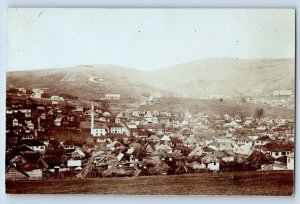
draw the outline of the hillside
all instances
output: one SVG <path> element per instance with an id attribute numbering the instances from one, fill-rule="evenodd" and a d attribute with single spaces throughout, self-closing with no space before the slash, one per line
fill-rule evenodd
<path id="1" fill-rule="evenodd" d="M 224 95 L 231 95 L 239 93 L 249 95 L 249 91 L 258 89 L 267 92 L 276 89 L 289 89 L 294 90 L 294 84 L 295 72 L 294 59 L 262 59 L 254 60 L 232 59 L 205 59 L 181 64 L 158 70 L 155 70 L 155 73 L 171 81 L 176 80 L 177 83 L 174 87 L 174 83 L 168 83 L 171 87 L 184 95 L 205 95 L 209 94 Z"/>
<path id="2" fill-rule="evenodd" d="M 158 79 L 152 86 L 152 81 L 157 78 L 154 74 L 150 74 L 146 72 L 124 67 L 112 65 L 82 65 L 77 67 L 57 69 L 25 71 L 11 72 L 7 72 L 7 85 L 12 85 L 16 87 L 25 87 L 29 89 L 36 88 L 46 88 L 48 93 L 52 94 L 67 93 L 77 96 L 83 99 L 99 99 L 104 96 L 105 93 L 117 93 L 123 96 L 137 97 L 144 94 L 149 95 L 153 94 L 160 95 L 168 92 L 160 85 Z"/>
<path id="3" fill-rule="evenodd" d="M 48 88 L 47 92 L 51 94 L 68 93 L 87 99 L 92 98 L 99 99 L 106 93 L 118 93 L 123 96 L 138 97 L 142 95 L 168 96 L 177 94 L 176 95 L 191 97 L 205 97 L 212 95 L 232 96 L 237 95 L 251 95 L 251 90 L 262 90 L 263 93 L 267 93 L 275 89 L 289 89 L 294 90 L 295 76 L 294 59 L 270 59 L 252 60 L 230 59 L 206 59 L 186 63 L 173 66 L 162 69 L 150 71 L 142 71 L 131 68 L 114 65 L 83 65 L 69 68 L 27 71 L 7 72 L 7 84 L 12 85 L 16 87 L 35 88 L 39 87 Z"/>
<path id="4" fill-rule="evenodd" d="M 182 113 L 186 112 L 187 110 L 192 113 L 197 113 L 201 112 L 210 115 L 218 115 L 222 116 L 226 114 L 233 116 L 237 114 L 242 117 L 251 116 L 255 116 L 255 113 L 258 108 L 263 108 L 265 117 L 273 117 L 275 118 L 279 116 L 286 118 L 294 118 L 294 111 L 290 109 L 279 107 L 272 107 L 265 105 L 245 102 L 245 103 L 235 100 L 231 100 L 227 99 L 221 102 L 215 99 L 199 99 L 181 98 L 165 97 L 161 97 L 155 105 L 151 106 L 151 105 L 144 106 L 142 109 L 144 108 L 151 111 L 157 110 L 160 111 L 166 111 Z"/>

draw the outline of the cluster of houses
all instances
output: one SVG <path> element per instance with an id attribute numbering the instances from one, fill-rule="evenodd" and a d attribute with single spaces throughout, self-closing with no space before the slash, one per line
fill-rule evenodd
<path id="1" fill-rule="evenodd" d="M 294 119 L 278 117 L 256 118 L 252 116 L 226 115 L 208 115 L 204 113 L 178 112 L 147 110 L 145 106 L 137 108 L 122 106 L 116 111 L 105 110 L 99 105 L 91 102 L 90 107 L 84 107 L 80 105 L 66 105 L 61 97 L 55 95 L 48 104 L 36 101 L 21 98 L 7 103 L 6 118 L 6 180 L 73 178 L 157 175 L 205 172 L 290 170 L 294 170 Z M 67 132 L 73 136 L 69 138 L 61 137 Z M 83 138 L 81 142 L 71 139 L 79 137 Z M 149 102 L 153 103 L 154 98 L 149 98 Z"/>
<path id="2" fill-rule="evenodd" d="M 275 90 L 270 94 L 262 95 L 260 90 L 252 90 L 252 93 L 256 93 L 259 91 L 260 91 L 259 94 L 255 95 L 251 97 L 247 98 L 247 101 L 253 103 L 257 103 L 266 105 L 271 106 L 282 107 L 290 109 L 294 109 L 295 96 L 291 90 Z"/>

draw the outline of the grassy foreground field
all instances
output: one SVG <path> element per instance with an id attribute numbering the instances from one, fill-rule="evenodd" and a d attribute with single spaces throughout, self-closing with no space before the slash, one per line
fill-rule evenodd
<path id="1" fill-rule="evenodd" d="M 30 181 L 6 182 L 6 192 L 12 194 L 109 194 L 150 195 L 263 195 L 274 196 L 272 195 L 288 196 L 293 194 L 293 180 L 294 176 L 292 171 L 272 171 L 268 172 L 248 172 L 212 173 L 194 174 L 167 176 L 132 177 L 88 179 L 41 181 Z"/>

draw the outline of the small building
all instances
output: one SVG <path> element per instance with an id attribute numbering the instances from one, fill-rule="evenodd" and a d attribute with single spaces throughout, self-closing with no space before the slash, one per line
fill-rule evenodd
<path id="1" fill-rule="evenodd" d="M 67 163 L 67 167 L 71 169 L 74 169 L 78 167 L 81 167 L 82 163 L 81 165 L 81 160 L 68 160 Z"/>
<path id="2" fill-rule="evenodd" d="M 235 115 L 234 120 L 236 123 L 241 123 L 242 121 L 240 116 L 239 115 Z"/>
<path id="3" fill-rule="evenodd" d="M 120 100 L 121 98 L 120 94 L 105 94 L 105 95 L 104 99 L 107 100 Z"/>
<path id="4" fill-rule="evenodd" d="M 210 154 L 208 154 L 202 159 L 201 163 L 205 165 L 206 169 L 213 171 L 219 171 L 220 169 L 220 164 L 219 159 L 217 159 L 214 155 Z"/>
<path id="5" fill-rule="evenodd" d="M 85 157 L 85 153 L 79 148 L 75 148 L 77 149 L 73 152 L 72 153 L 72 158 L 75 159 L 79 159 L 80 160 L 84 158 Z"/>
<path id="6" fill-rule="evenodd" d="M 289 96 L 293 94 L 291 90 L 274 90 L 273 93 L 274 96 Z"/>
<path id="7" fill-rule="evenodd" d="M 132 114 L 132 116 L 137 117 L 141 116 L 140 115 L 139 111 L 133 111 Z"/>
<path id="8" fill-rule="evenodd" d="M 32 93 L 30 97 L 33 99 L 41 99 L 42 95 L 43 93 L 44 95 L 44 90 L 36 88 L 34 88 L 33 90 L 32 88 Z"/>
<path id="9" fill-rule="evenodd" d="M 50 97 L 52 105 L 56 105 L 59 104 L 60 101 L 64 101 L 64 98 L 59 96 L 51 96 L 51 99 Z"/>
<path id="10" fill-rule="evenodd" d="M 44 153 L 46 149 L 46 145 L 43 143 L 37 140 L 24 140 L 21 142 L 31 149 L 36 152 L 43 153 Z"/>
<path id="11" fill-rule="evenodd" d="M 108 133 L 108 129 L 106 125 L 104 124 L 99 123 L 95 123 L 91 129 L 91 135 L 96 136 L 104 136 Z"/>
<path id="12" fill-rule="evenodd" d="M 19 119 L 14 118 L 12 122 L 13 127 L 14 126 L 18 126 L 19 125 L 18 120 Z"/>
<path id="13" fill-rule="evenodd" d="M 226 114 L 223 116 L 223 117 L 226 122 L 232 121 L 231 120 L 231 119 L 230 115 Z"/>
<path id="14" fill-rule="evenodd" d="M 265 145 L 271 142 L 272 141 L 268 136 L 264 136 L 262 137 L 261 137 L 255 140 L 254 142 L 254 146 Z"/>
<path id="15" fill-rule="evenodd" d="M 109 132 L 112 134 L 124 134 L 125 132 L 125 128 L 121 125 L 116 124 L 112 124 L 110 125 L 109 126 Z"/>
<path id="16" fill-rule="evenodd" d="M 269 154 L 270 155 L 274 158 L 276 159 L 280 157 L 289 155 L 291 153 L 292 149 L 290 146 L 286 145 L 279 144 L 275 143 L 268 143 L 267 145 L 259 146 L 256 147 L 257 150 L 265 154 Z"/>
<path id="17" fill-rule="evenodd" d="M 54 125 L 57 126 L 61 126 L 62 124 L 62 117 L 58 116 L 54 121 Z"/>

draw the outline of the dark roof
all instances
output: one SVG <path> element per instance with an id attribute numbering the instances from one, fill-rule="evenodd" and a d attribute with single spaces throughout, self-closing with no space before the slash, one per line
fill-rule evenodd
<path id="1" fill-rule="evenodd" d="M 118 127 L 122 128 L 123 126 L 119 124 L 113 123 L 109 123 L 108 126 L 112 128 L 114 127 Z"/>
<path id="2" fill-rule="evenodd" d="M 263 141 L 271 141 L 271 140 L 268 136 L 264 136 L 259 138 L 256 140 Z"/>
<path id="3" fill-rule="evenodd" d="M 45 157 L 58 157 L 56 156 L 60 157 L 64 155 L 65 155 L 65 151 L 61 148 L 48 148 L 44 154 Z"/>
<path id="4" fill-rule="evenodd" d="M 265 151 L 276 152 L 287 151 L 291 151 L 293 148 L 293 146 L 289 144 L 281 144 L 273 142 L 262 146 L 258 146 L 257 149 L 260 149 Z"/>
<path id="5" fill-rule="evenodd" d="M 22 140 L 21 139 L 20 144 L 24 144 L 28 146 L 46 146 L 43 142 L 36 140 Z"/>
<path id="6" fill-rule="evenodd" d="M 268 164 L 272 162 L 270 158 L 269 158 L 264 154 L 262 152 L 254 151 L 246 160 L 244 163 L 244 168 L 248 169 L 249 170 L 255 170 L 260 169 L 262 164 Z"/>
<path id="7" fill-rule="evenodd" d="M 213 149 L 206 146 L 207 147 L 203 147 L 202 150 L 205 152 L 214 152 L 216 150 L 213 150 Z"/>
<path id="8" fill-rule="evenodd" d="M 287 156 L 281 156 L 281 157 L 274 159 L 277 161 L 282 162 L 280 163 L 285 163 L 286 165 L 287 161 Z"/>
<path id="9" fill-rule="evenodd" d="M 20 145 L 22 146 L 17 146 L 19 147 L 15 149 L 20 152 L 25 152 L 29 151 L 30 152 L 34 152 L 32 149 L 25 145 Z"/>
<path id="10" fill-rule="evenodd" d="M 31 171 L 35 169 L 40 169 L 40 168 L 39 166 L 34 164 L 30 162 L 25 162 L 27 163 L 18 166 L 18 170 L 25 171 L 23 172 L 30 171 Z"/>

